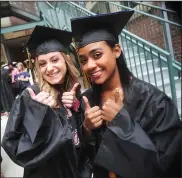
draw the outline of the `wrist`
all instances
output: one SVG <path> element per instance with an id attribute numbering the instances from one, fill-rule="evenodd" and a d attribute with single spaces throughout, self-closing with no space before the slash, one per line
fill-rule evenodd
<path id="1" fill-rule="evenodd" d="M 84 130 L 88 133 L 92 132 L 90 131 L 92 130 L 88 128 L 85 124 L 84 122 L 83 126 Z"/>

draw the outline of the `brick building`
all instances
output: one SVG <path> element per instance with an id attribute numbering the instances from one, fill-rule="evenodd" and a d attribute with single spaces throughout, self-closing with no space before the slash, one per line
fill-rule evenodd
<path id="1" fill-rule="evenodd" d="M 165 25 L 166 24 L 161 21 L 139 13 L 135 13 L 129 22 L 126 27 L 127 30 L 142 38 L 163 49 L 168 50 L 168 47 L 166 35 L 164 31 L 165 29 Z M 174 56 L 177 61 L 181 62 L 182 54 L 182 46 L 181 48 L 182 40 L 182 36 L 180 27 L 170 24 L 169 24 L 171 40 L 172 41 L 172 45 Z M 115 4 L 115 6 L 107 2 L 86 2 L 85 4 L 85 8 L 95 13 L 99 13 L 116 12 L 120 10 L 122 10 L 117 6 Z M 151 7 L 142 7 L 136 3 L 127 1 L 123 2 L 117 2 L 127 7 L 129 7 L 128 6 L 134 9 L 139 10 L 152 15 L 163 18 L 163 13 L 160 9 L 156 9 Z M 177 12 L 175 13 L 167 13 L 168 19 L 169 20 L 171 21 L 179 24 L 181 20 L 181 16 L 179 15 L 182 9 L 181 8 L 181 2 L 177 3 L 177 1 L 175 6 L 174 7 L 174 3 L 167 2 L 165 3 L 166 9 L 171 9 Z M 144 2 L 147 4 L 156 6 L 161 7 L 161 2 L 154 1 L 156 2 Z M 122 9 L 123 11 L 125 8 Z"/>

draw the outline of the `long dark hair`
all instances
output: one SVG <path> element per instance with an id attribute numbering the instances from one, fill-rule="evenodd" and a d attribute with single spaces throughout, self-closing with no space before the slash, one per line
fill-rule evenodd
<path id="1" fill-rule="evenodd" d="M 127 95 L 128 91 L 130 88 L 131 79 L 133 76 L 133 75 L 129 69 L 128 68 L 126 64 L 125 59 L 123 52 L 122 52 L 118 59 L 116 59 L 116 61 L 120 77 L 121 82 L 122 84 L 125 97 L 125 101 L 128 102 L 131 98 Z M 100 104 L 101 96 L 101 85 L 93 84 L 92 87 L 93 92 L 92 95 L 93 93 L 93 98 L 96 99 L 92 104 L 94 105 L 98 105 Z M 110 48 L 113 49 L 118 42 L 113 40 L 114 41 L 105 41 Z"/>

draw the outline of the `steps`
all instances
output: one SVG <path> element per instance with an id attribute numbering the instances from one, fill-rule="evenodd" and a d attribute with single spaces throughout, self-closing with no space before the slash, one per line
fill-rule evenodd
<path id="1" fill-rule="evenodd" d="M 126 43 L 123 38 L 122 49 L 125 56 L 126 62 L 129 69 L 130 69 L 134 76 L 149 83 L 150 83 L 155 86 L 160 90 L 165 92 L 170 98 L 172 96 L 171 91 L 169 75 L 168 67 L 162 67 L 160 68 L 158 63 L 159 63 L 157 58 L 153 56 L 149 58 L 152 58 L 148 60 L 147 61 L 146 55 L 142 49 L 138 50 L 136 45 L 131 44 L 133 45 Z M 181 115 L 181 79 L 179 79 L 176 75 L 174 78 L 176 90 L 177 102 L 177 106 L 180 117 Z"/>

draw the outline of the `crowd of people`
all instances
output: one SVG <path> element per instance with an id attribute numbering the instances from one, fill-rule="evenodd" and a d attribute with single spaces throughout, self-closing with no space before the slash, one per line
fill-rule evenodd
<path id="1" fill-rule="evenodd" d="M 123 11 L 115 13 L 98 15 L 73 19 L 71 21 L 72 32 L 65 31 L 41 26 L 36 26 L 27 44 L 28 50 L 36 52 L 35 63 L 35 68 L 37 76 L 37 81 L 35 85 L 26 84 L 17 90 L 16 82 L 28 82 L 29 76 L 20 63 L 16 68 L 10 65 L 9 74 L 7 82 L 14 93 L 18 94 L 11 110 L 2 143 L 2 147 L 13 161 L 24 168 L 24 178 L 92 178 L 135 178 L 172 177 L 180 177 L 181 163 L 181 123 L 177 109 L 172 99 L 152 85 L 136 78 L 127 67 L 124 55 L 119 43 L 118 36 L 133 14 L 133 11 Z M 76 54 L 82 71 L 90 88 L 81 94 L 78 77 L 79 73 L 74 64 L 73 53 L 70 49 L 73 36 L 75 49 L 74 54 Z"/>
<path id="2" fill-rule="evenodd" d="M 8 64 L 6 65 L 1 66 L 1 112 L 2 114 L 0 115 L 8 115 L 12 107 L 12 105 L 15 99 L 24 89 L 30 85 L 30 75 L 26 68 L 25 68 L 23 63 L 21 62 L 15 63 L 17 62 L 8 62 Z"/>

